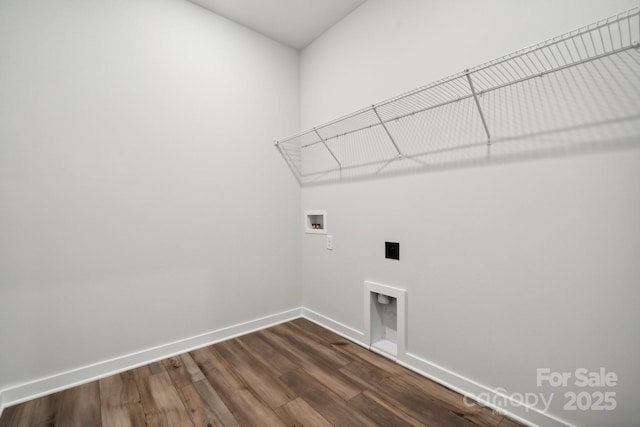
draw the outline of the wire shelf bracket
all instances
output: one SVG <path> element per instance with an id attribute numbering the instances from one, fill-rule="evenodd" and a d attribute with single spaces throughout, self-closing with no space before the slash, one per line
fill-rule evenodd
<path id="1" fill-rule="evenodd" d="M 491 143 L 491 138 L 487 123 L 486 121 L 475 89 L 473 83 L 469 70 L 465 70 L 466 76 L 469 83 L 470 88 L 479 114 L 487 137 L 487 144 L 490 145 Z"/>
<path id="2" fill-rule="evenodd" d="M 381 125 L 388 137 L 390 141 L 393 145 L 398 154 L 398 158 L 402 158 L 403 157 L 402 153 L 388 129 L 377 110 L 375 105 L 370 106 L 378 119 Z"/>
<path id="3" fill-rule="evenodd" d="M 316 128 L 313 128 L 313 130 L 329 153 L 337 163 L 339 168 L 342 169 L 342 165 L 331 149 L 330 149 L 326 143 L 326 142 L 319 133 Z"/>

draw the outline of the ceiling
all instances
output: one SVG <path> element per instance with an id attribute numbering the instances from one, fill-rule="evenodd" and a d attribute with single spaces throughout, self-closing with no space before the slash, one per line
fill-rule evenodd
<path id="1" fill-rule="evenodd" d="M 367 0 L 188 0 L 190 1 L 288 46 L 301 50 L 343 18 Z"/>

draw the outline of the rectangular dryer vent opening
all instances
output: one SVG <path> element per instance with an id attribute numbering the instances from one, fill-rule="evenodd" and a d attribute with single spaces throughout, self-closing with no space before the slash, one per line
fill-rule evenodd
<path id="1" fill-rule="evenodd" d="M 406 290 L 376 283 L 365 281 L 364 295 L 365 299 L 365 342 L 371 350 L 392 359 L 396 359 L 405 352 L 406 346 L 405 314 L 406 310 Z"/>

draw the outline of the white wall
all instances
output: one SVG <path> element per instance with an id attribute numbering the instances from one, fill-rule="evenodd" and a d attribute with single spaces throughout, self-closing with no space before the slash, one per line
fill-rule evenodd
<path id="1" fill-rule="evenodd" d="M 356 330 L 364 330 L 362 291 L 364 279 L 407 288 L 408 312 L 408 352 L 426 366 L 440 367 L 469 380 L 457 385 L 479 383 L 491 389 L 504 388 L 507 394 L 532 392 L 555 393 L 549 414 L 575 425 L 635 425 L 640 371 L 636 361 L 640 352 L 639 324 L 640 240 L 640 151 L 630 150 L 436 172 L 426 174 L 302 188 L 302 209 L 327 209 L 334 250 L 326 251 L 322 236 L 303 236 L 303 306 Z M 482 1 L 370 0 L 311 45 L 301 54 L 301 125 L 305 129 L 392 96 L 635 6 L 633 1 L 584 2 L 580 1 Z M 563 411 L 565 388 L 536 387 L 536 369 L 546 367 L 559 371 L 606 368 L 619 374 L 619 385 L 609 390 L 618 393 L 616 411 Z M 384 259 L 384 240 L 400 241 L 400 262 Z"/>
<path id="2" fill-rule="evenodd" d="M 270 140 L 298 130 L 298 53 L 183 0 L 41 1 L 0 0 L 0 390 L 64 371 L 300 306 L 299 187 Z"/>

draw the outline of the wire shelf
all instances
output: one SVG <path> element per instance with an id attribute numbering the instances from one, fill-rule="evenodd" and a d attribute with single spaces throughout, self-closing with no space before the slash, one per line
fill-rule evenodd
<path id="1" fill-rule="evenodd" d="M 421 87 L 287 138 L 274 142 L 301 185 L 425 169 L 434 169 L 456 165 L 566 152 L 576 150 L 607 148 L 621 145 L 640 145 L 640 8 L 635 8 Z"/>

